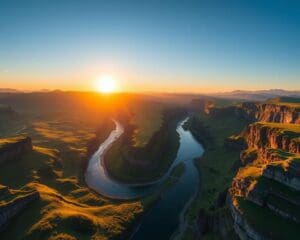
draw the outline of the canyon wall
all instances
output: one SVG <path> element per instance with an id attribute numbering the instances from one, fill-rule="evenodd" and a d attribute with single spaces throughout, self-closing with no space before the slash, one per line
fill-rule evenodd
<path id="1" fill-rule="evenodd" d="M 285 105 L 281 104 L 263 103 L 245 102 L 241 104 L 241 106 L 237 108 L 237 112 L 236 113 L 240 116 L 245 118 L 252 122 L 257 121 L 271 122 L 286 123 L 300 123 L 300 111 L 299 107 L 296 107 L 292 105 L 287 104 Z"/>
<path id="2" fill-rule="evenodd" d="M 241 158 L 242 166 L 233 180 L 229 190 L 227 202 L 232 216 L 234 220 L 234 229 L 241 239 L 292 239 L 297 234 L 300 221 L 300 149 L 300 126 L 296 124 L 261 122 L 257 122 L 249 125 L 247 129 L 243 134 L 248 148 L 241 152 Z M 267 222 L 270 217 L 274 225 L 270 224 L 258 223 L 258 219 L 263 217 Z M 277 231 L 276 226 L 282 224 L 282 218 L 285 221 L 281 227 L 283 231 Z"/>
<path id="3" fill-rule="evenodd" d="M 281 149 L 288 152 L 300 154 L 300 142 L 298 138 L 293 135 L 290 131 L 275 127 L 279 125 L 275 125 L 274 128 L 271 124 L 255 123 L 249 125 L 247 132 L 246 141 L 249 148 L 253 148 L 264 149 L 266 148 Z"/>

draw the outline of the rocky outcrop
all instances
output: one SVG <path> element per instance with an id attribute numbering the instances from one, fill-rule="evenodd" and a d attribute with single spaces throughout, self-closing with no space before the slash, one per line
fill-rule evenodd
<path id="1" fill-rule="evenodd" d="M 255 148 L 262 149 L 268 148 L 277 149 L 281 149 L 288 152 L 293 153 L 300 154 L 300 142 L 297 134 L 288 134 L 288 131 L 283 131 L 279 128 L 270 126 L 262 123 L 255 123 L 249 125 L 246 135 L 246 141 L 249 148 Z"/>
<path id="2" fill-rule="evenodd" d="M 249 125 L 247 131 L 243 133 L 248 147 L 239 154 L 243 165 L 234 179 L 229 190 L 228 199 L 228 203 L 234 222 L 234 229 L 241 239 L 289 239 L 297 233 L 297 227 L 300 221 L 300 207 L 299 201 L 300 181 L 300 164 L 299 160 L 300 148 L 300 132 L 299 125 L 286 123 L 257 122 Z M 262 218 L 267 221 L 272 218 L 273 223 L 265 224 Z M 275 226 L 282 226 L 282 231 L 277 231 Z M 257 218 L 260 218 L 259 224 Z"/>
<path id="3" fill-rule="evenodd" d="M 0 231 L 4 230 L 10 220 L 22 211 L 27 205 L 36 200 L 39 199 L 39 193 L 35 191 L 36 192 L 33 192 L 21 197 L 17 197 L 16 199 L 6 204 L 2 205 L 0 205 Z"/>
<path id="4" fill-rule="evenodd" d="M 236 233 L 239 237 L 242 240 L 264 240 L 271 239 L 264 236 L 253 228 L 251 224 L 248 223 L 247 219 L 243 217 L 239 210 L 235 206 L 231 197 L 228 197 L 228 200 L 227 200 L 230 210 L 232 218 L 233 218 L 234 224 L 233 226 Z"/>
<path id="5" fill-rule="evenodd" d="M 6 186 L 0 185 L 0 199 L 1 199 L 7 195 L 8 193 L 9 195 L 9 188 Z"/>
<path id="6" fill-rule="evenodd" d="M 210 232 L 216 233 L 223 239 L 228 239 L 228 236 L 232 233 L 233 227 L 232 229 L 233 222 L 229 209 L 226 207 L 222 208 L 217 210 L 218 211 L 213 211 L 201 209 L 197 221 L 198 228 L 199 230 L 199 235 L 204 236 L 208 233 L 212 233 Z"/>
<path id="7" fill-rule="evenodd" d="M 294 189 L 298 191 L 300 191 L 300 175 L 291 171 L 286 171 L 278 167 L 271 165 L 266 165 L 266 166 L 263 171 L 263 176 L 281 183 Z"/>
<path id="8" fill-rule="evenodd" d="M 27 137 L 23 137 L 25 138 L 19 138 L 14 141 L 4 144 L 0 149 L 0 164 L 5 163 L 3 162 L 9 161 L 16 158 L 21 156 L 21 155 L 26 153 L 32 151 L 32 143 L 31 138 Z"/>
<path id="9" fill-rule="evenodd" d="M 246 148 L 247 146 L 247 145 L 244 138 L 240 136 L 232 136 L 227 138 L 226 138 L 224 143 L 225 147 L 230 148 L 236 150 L 240 150 L 240 151 Z"/>
<path id="10" fill-rule="evenodd" d="M 240 152 L 240 160 L 242 164 L 243 165 L 247 165 L 247 164 L 252 162 L 258 158 L 258 153 L 256 149 L 247 149 Z"/>
<path id="11" fill-rule="evenodd" d="M 237 113 L 238 115 L 243 117 L 253 122 L 256 121 L 274 122 L 283 123 L 300 123 L 300 112 L 298 107 L 291 106 L 287 104 L 287 105 L 271 103 L 261 103 L 249 102 L 245 102 L 238 108 Z"/>

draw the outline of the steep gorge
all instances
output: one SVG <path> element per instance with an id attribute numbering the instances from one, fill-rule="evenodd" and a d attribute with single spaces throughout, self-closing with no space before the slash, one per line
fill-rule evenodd
<path id="1" fill-rule="evenodd" d="M 237 110 L 237 114 L 253 122 L 254 121 L 274 122 L 283 123 L 295 123 L 300 124 L 300 117 L 299 106 L 295 104 L 285 103 L 275 104 L 277 103 L 262 103 L 246 102 L 241 104 L 241 105 Z"/>
<path id="2" fill-rule="evenodd" d="M 241 152 L 241 159 L 244 166 L 240 168 L 231 185 L 227 201 L 234 221 L 234 229 L 241 239 L 292 239 L 296 237 L 299 232 L 298 228 L 300 223 L 300 157 L 299 153 L 300 141 L 300 125 L 296 124 L 270 123 L 255 122 L 257 123 L 250 124 L 244 136 L 249 148 Z M 250 155 L 254 156 L 250 161 L 245 159 Z"/>

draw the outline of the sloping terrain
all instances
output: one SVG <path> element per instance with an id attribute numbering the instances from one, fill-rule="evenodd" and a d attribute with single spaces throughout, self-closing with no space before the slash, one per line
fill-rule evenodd
<path id="1" fill-rule="evenodd" d="M 234 179 L 230 191 L 229 201 L 231 212 L 235 222 L 234 226 L 236 231 L 240 237 L 247 237 L 251 239 L 263 238 L 284 239 L 295 239 L 299 235 L 300 217 L 300 150 L 300 125 L 296 124 L 272 123 L 263 123 L 259 122 L 249 126 L 245 137 L 251 152 L 256 151 L 255 158 L 244 167 L 240 169 L 237 175 Z M 247 155 L 242 154 L 242 159 Z M 249 148 L 243 151 L 249 151 Z"/>
<path id="2" fill-rule="evenodd" d="M 233 181 L 229 193 L 228 202 L 234 221 L 234 227 L 236 232 L 241 238 L 254 239 L 295 239 L 299 236 L 300 214 L 300 124 L 294 123 L 286 123 L 279 121 L 279 123 L 269 122 L 256 122 L 249 125 L 246 131 L 242 134 L 247 144 L 247 148 L 241 152 L 241 161 L 244 166 L 242 166 Z M 272 104 L 277 104 L 279 107 L 289 105 L 296 111 L 295 115 L 299 115 L 299 100 L 289 99 L 279 99 L 271 100 Z"/>
<path id="3" fill-rule="evenodd" d="M 199 193 L 189 212 L 191 228 L 185 235 L 185 239 L 193 239 L 199 237 L 206 239 L 296 239 L 299 234 L 299 218 L 300 208 L 299 204 L 300 170 L 299 164 L 300 154 L 299 99 L 285 97 L 270 100 L 260 103 L 250 102 L 216 108 L 212 105 L 207 112 L 207 104 L 201 104 L 196 112 L 196 117 L 192 118 L 188 126 L 198 140 L 205 144 L 206 151 L 203 157 L 197 162 L 202 180 Z"/>
<path id="4" fill-rule="evenodd" d="M 20 133 L 13 128 L 6 132 L 4 136 L 16 136 L 18 137 L 1 138 L 0 143 L 0 156 L 7 156 L 4 162 L 0 162 L 0 182 L 1 186 L 0 213 L 0 222 L 5 222 L 1 228 L 1 239 L 111 239 L 118 238 L 126 232 L 128 228 L 144 210 L 143 204 L 139 201 L 113 201 L 97 195 L 87 187 L 83 179 L 84 165 L 93 150 L 91 143 L 95 142 L 98 144 L 106 138 L 115 125 L 104 114 L 100 115 L 86 110 L 73 111 L 75 108 L 67 108 L 63 111 L 55 112 L 49 111 L 54 107 L 49 105 L 48 112 L 40 111 L 40 108 L 48 109 L 41 104 L 38 109 L 32 109 L 27 113 L 19 114 L 19 117 L 24 119 L 26 126 Z M 20 106 L 26 104 L 22 100 Z M 16 100 L 15 105 L 19 104 Z"/>

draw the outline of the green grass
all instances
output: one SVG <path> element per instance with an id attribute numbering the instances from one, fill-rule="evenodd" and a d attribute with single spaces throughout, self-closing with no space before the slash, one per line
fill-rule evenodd
<path id="1" fill-rule="evenodd" d="M 288 159 L 287 160 L 279 161 L 277 161 L 270 163 L 268 167 L 280 172 L 285 173 L 285 172 L 289 172 L 289 174 L 294 174 L 299 175 L 300 173 L 300 159 L 299 155 L 292 154 L 292 156 L 289 156 L 284 159 Z"/>
<path id="2" fill-rule="evenodd" d="M 33 152 L 25 154 L 20 158 L 13 161 L 8 162 L 1 166 L 0 175 L 0 183 L 13 188 L 19 188 L 27 184 L 28 182 L 36 180 L 40 178 L 39 172 L 44 170 L 48 170 L 50 174 L 50 172 L 54 174 L 52 171 L 53 164 L 53 160 L 55 157 L 56 152 L 55 150 L 37 147 L 35 147 Z"/>
<path id="3" fill-rule="evenodd" d="M 299 138 L 300 134 L 300 124 L 282 123 L 264 122 L 257 122 L 252 124 L 252 125 L 257 126 L 270 128 L 275 130 L 279 133 L 286 134 L 288 137 L 289 135 L 293 137 L 298 136 Z"/>
<path id="4" fill-rule="evenodd" d="M 280 98 L 276 98 L 268 100 L 267 103 L 270 103 L 278 105 L 283 105 L 291 107 L 298 108 L 299 110 L 300 106 L 300 98 L 290 97 L 278 97 Z"/>
<path id="5" fill-rule="evenodd" d="M 163 175 L 175 158 L 176 156 L 179 145 L 179 137 L 176 128 L 178 121 L 177 117 L 167 122 L 164 126 L 152 141 L 150 145 L 144 148 L 134 149 L 133 153 L 138 152 L 138 155 L 133 156 L 132 150 L 130 153 L 131 146 L 129 146 L 125 135 L 121 136 L 107 152 L 105 158 L 106 167 L 111 176 L 123 182 L 130 183 L 144 183 L 153 181 Z"/>
<path id="6" fill-rule="evenodd" d="M 300 196 L 298 192 L 280 183 L 262 176 L 258 178 L 255 187 L 262 190 L 267 190 L 275 194 L 279 194 L 283 197 L 291 200 L 294 202 L 300 202 Z"/>
<path id="7" fill-rule="evenodd" d="M 1 106 L 0 104 L 0 137 L 5 138 L 14 136 L 17 134 L 21 133 L 26 124 L 26 121 L 19 116 L 19 115 L 10 108 L 6 106 Z"/>
<path id="8" fill-rule="evenodd" d="M 246 125 L 246 121 L 239 119 L 238 120 L 234 114 L 225 114 L 221 117 L 215 117 L 211 115 L 208 115 L 203 112 L 198 112 L 196 117 L 192 117 L 185 127 L 189 129 L 197 140 L 201 142 L 205 147 L 205 151 L 203 156 L 195 161 L 196 167 L 198 168 L 201 180 L 200 183 L 200 188 L 195 199 L 188 210 L 186 216 L 189 223 L 191 225 L 195 224 L 199 215 L 200 210 L 204 209 L 209 212 L 209 209 L 221 193 L 230 186 L 234 173 L 233 166 L 239 159 L 239 151 L 231 149 L 225 147 L 224 143 L 227 138 L 234 135 L 237 136 L 243 129 Z M 188 231 L 184 233 L 184 239 L 194 239 L 194 235 L 192 231 Z M 205 236 L 209 239 L 213 239 L 218 235 L 216 234 Z"/>
<path id="9" fill-rule="evenodd" d="M 115 143 L 105 156 L 107 164 L 106 166 L 111 175 L 121 181 L 129 183 L 141 183 L 145 182 L 152 181 L 161 176 L 169 166 L 172 160 L 176 157 L 176 153 L 179 145 L 177 141 L 179 137 L 174 134 L 173 140 L 171 144 L 170 151 L 160 159 L 156 159 L 160 161 L 159 162 L 158 166 L 153 169 L 150 169 L 146 167 L 144 168 L 127 163 L 129 162 L 125 159 L 130 157 L 128 150 L 128 146 L 124 145 L 122 142 L 122 138 L 116 141 Z M 144 158 L 147 158 L 146 154 Z"/>
<path id="10" fill-rule="evenodd" d="M 12 105 L 19 113 L 12 112 L 4 116 L 0 114 L 0 137 L 12 137 L 22 135 L 31 137 L 35 147 L 32 153 L 28 153 L 13 161 L 0 165 L 0 184 L 8 185 L 11 191 L 18 191 L 18 194 L 25 194 L 21 191 L 37 190 L 42 198 L 27 206 L 25 210 L 12 220 L 5 231 L 1 233 L 1 239 L 60 239 L 110 239 L 117 239 L 124 234 L 145 210 L 149 206 L 140 200 L 130 201 L 120 201 L 107 199 L 96 194 L 86 186 L 83 177 L 83 164 L 88 159 L 87 155 L 93 152 L 94 147 L 98 147 L 111 131 L 111 126 L 103 124 L 112 116 L 117 119 L 122 119 L 130 116 L 138 131 L 134 135 L 136 147 L 146 145 L 151 137 L 161 126 L 161 111 L 163 107 L 158 103 L 144 103 L 141 96 L 122 94 L 107 96 L 91 93 L 69 93 L 58 92 L 52 93 L 17 94 L 1 100 Z M 167 180 L 161 192 L 177 180 L 176 176 Z M 181 175 L 182 169 L 180 165 L 176 170 L 175 176 Z M 15 193 L 6 198 L 2 203 L 15 198 Z M 97 139 L 95 139 L 95 131 L 99 128 Z M 177 150 L 177 145 L 169 148 Z M 160 193 L 153 198 L 159 199 Z M 171 155 L 165 156 L 171 159 Z M 160 162 L 163 159 L 155 159 Z"/>
<path id="11" fill-rule="evenodd" d="M 238 198 L 238 207 L 242 213 L 252 226 L 260 232 L 274 239 L 297 239 L 299 235 L 299 225 L 292 221 L 288 220 L 276 215 L 269 209 L 260 207 L 253 203 L 242 198 Z"/>
<path id="12" fill-rule="evenodd" d="M 133 143 L 135 147 L 142 147 L 146 145 L 148 143 L 154 132 L 158 131 L 162 124 L 162 114 L 164 107 L 161 103 L 149 102 L 145 102 L 147 103 L 138 104 L 134 105 L 130 110 L 131 110 L 133 116 L 132 117 L 130 123 L 135 126 L 135 129 L 132 138 L 133 136 Z"/>
<path id="13" fill-rule="evenodd" d="M 229 186 L 234 175 L 232 168 L 234 164 L 239 158 L 239 152 L 234 150 L 228 149 L 224 146 L 224 142 L 227 137 L 240 133 L 245 126 L 245 122 L 236 118 L 237 117 L 228 114 L 221 119 L 202 114 L 198 116 L 199 121 L 203 124 L 210 135 L 211 140 L 207 142 L 204 154 L 196 163 L 200 173 L 201 179 L 201 190 L 198 195 L 197 199 L 194 203 L 191 213 L 192 216 L 196 217 L 200 208 L 209 208 L 216 199 L 219 193 L 223 191 Z"/>
<path id="14" fill-rule="evenodd" d="M 289 215 L 294 216 L 299 220 L 300 218 L 300 207 L 290 202 L 285 200 L 285 199 L 279 197 L 271 194 L 272 195 L 269 195 L 267 199 L 267 203 L 268 203 L 274 206 L 278 209 L 280 209 L 284 212 L 288 213 Z"/>
<path id="15" fill-rule="evenodd" d="M 1 235 L 1 239 L 46 239 L 61 234 L 79 239 L 101 239 L 116 238 L 125 231 L 126 227 L 134 221 L 144 210 L 141 201 L 117 202 L 108 200 L 93 193 L 85 184 L 82 177 L 82 164 L 87 156 L 87 146 L 89 141 L 94 138 L 96 129 L 100 126 L 99 139 L 105 139 L 109 133 L 111 129 L 102 124 L 105 119 L 92 118 L 84 119 L 66 114 L 58 114 L 50 117 L 42 115 L 30 118 L 30 122 L 23 135 L 29 135 L 35 145 L 32 152 L 23 155 L 19 158 L 1 165 L 0 170 L 0 184 L 8 186 L 16 192 L 0 202 L 4 204 L 9 200 L 13 200 L 18 195 L 24 195 L 25 191 L 36 190 L 40 193 L 41 199 L 32 203 L 20 214 L 14 218 L 5 231 Z M 7 139 L 2 139 L 3 144 L 7 144 Z"/>
<path id="16" fill-rule="evenodd" d="M 272 179 L 267 178 L 263 176 L 262 175 L 262 166 L 250 165 L 247 166 L 242 168 L 241 168 L 236 176 L 236 178 L 241 179 L 245 179 L 252 180 L 250 181 L 254 184 L 250 184 L 250 187 L 256 190 L 257 193 L 261 193 L 262 195 L 261 197 L 269 201 L 269 196 L 271 196 L 271 199 L 279 198 L 280 197 L 275 197 L 275 195 L 279 195 L 284 203 L 280 206 L 284 208 L 289 204 L 288 200 L 291 202 L 290 204 L 300 202 L 300 197 L 299 193 L 295 190 Z"/>

